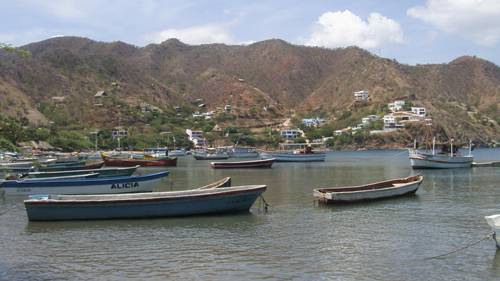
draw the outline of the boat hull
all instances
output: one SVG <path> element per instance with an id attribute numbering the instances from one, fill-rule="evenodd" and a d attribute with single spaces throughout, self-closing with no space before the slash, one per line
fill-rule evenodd
<path id="1" fill-rule="evenodd" d="M 222 160 L 229 159 L 229 156 L 227 155 L 196 155 L 196 154 L 192 156 L 197 160 Z"/>
<path id="2" fill-rule="evenodd" d="M 177 166 L 177 157 L 172 157 L 161 159 L 154 160 L 132 159 L 118 159 L 106 157 L 102 157 L 106 166 L 119 167 L 132 167 L 138 165 L 145 167 L 160 167 L 173 166 Z"/>
<path id="3" fill-rule="evenodd" d="M 81 194 L 114 194 L 123 193 L 146 192 L 151 192 L 156 184 L 163 178 L 169 175 L 169 171 L 142 176 L 132 177 L 109 178 L 99 179 L 75 180 L 62 180 L 56 181 L 46 180 L 34 181 L 36 180 L 22 181 L 5 181 L 0 186 L 4 191 L 5 195 L 24 195 L 47 194 L 68 194 L 72 195 Z"/>
<path id="4" fill-rule="evenodd" d="M 301 154 L 285 153 L 281 153 L 277 152 L 279 153 L 265 153 L 268 155 L 273 158 L 275 158 L 275 162 L 321 162 L 325 161 L 326 157 L 326 153 Z"/>
<path id="5" fill-rule="evenodd" d="M 495 239 L 497 249 L 500 249 L 500 236 L 499 238 L 500 232 L 500 214 L 495 215 L 487 216 L 485 218 L 487 222 L 491 227 L 493 231 L 494 235 L 493 234 L 494 241 Z"/>
<path id="6" fill-rule="evenodd" d="M 410 157 L 410 161 L 412 168 L 417 169 L 421 169 L 425 168 L 430 169 L 440 169 L 461 168 L 468 168 L 472 166 L 472 157 L 447 157 L 452 159 L 439 158 L 417 157 Z M 454 160 L 453 158 L 458 158 Z"/>
<path id="7" fill-rule="evenodd" d="M 341 191 L 340 187 L 338 192 L 321 192 L 321 189 L 314 189 L 313 196 L 318 200 L 325 203 L 347 203 L 363 201 L 384 199 L 389 198 L 397 197 L 407 195 L 415 193 L 418 189 L 421 183 L 423 178 L 421 176 L 420 179 L 403 185 L 397 186 L 392 186 L 384 188 L 376 188 L 363 190 L 358 187 L 346 188 L 348 189 L 352 189 L 352 191 Z M 387 182 L 392 182 L 390 181 L 378 183 L 381 185 Z"/>
<path id="8" fill-rule="evenodd" d="M 83 170 L 57 171 L 53 172 L 36 172 L 28 173 L 27 176 L 29 178 L 40 178 L 51 177 L 64 176 L 84 174 L 93 173 L 99 173 L 98 177 L 116 177 L 131 176 L 135 172 L 139 165 L 134 166 L 136 167 L 112 168 L 93 169 Z"/>
<path id="9" fill-rule="evenodd" d="M 211 162 L 210 164 L 212 168 L 217 169 L 228 169 L 249 168 L 271 168 L 271 167 L 275 160 L 273 157 L 272 159 L 256 160 L 247 161 L 229 162 Z"/>
<path id="10" fill-rule="evenodd" d="M 201 195 L 164 198 L 157 198 L 153 200 L 124 200 L 116 202 L 106 201 L 93 201 L 72 203 L 68 202 L 49 202 L 26 200 L 25 205 L 29 221 L 50 220 L 78 220 L 101 219 L 130 219 L 164 217 L 175 217 L 239 212 L 248 211 L 258 197 L 265 191 L 266 187 L 250 189 L 249 191 L 234 191 L 222 192 L 212 195 L 206 192 L 211 190 L 200 190 Z M 232 188 L 222 188 L 217 190 L 227 190 Z"/>

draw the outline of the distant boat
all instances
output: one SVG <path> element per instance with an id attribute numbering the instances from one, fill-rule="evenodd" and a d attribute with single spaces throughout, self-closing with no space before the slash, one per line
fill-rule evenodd
<path id="1" fill-rule="evenodd" d="M 419 187 L 424 177 L 418 174 L 417 176 L 395 179 L 369 184 L 357 186 L 338 187 L 314 189 L 313 194 L 314 198 L 324 203 L 341 203 L 388 198 L 415 193 Z"/>
<path id="2" fill-rule="evenodd" d="M 89 163 L 85 160 L 77 160 L 79 161 L 60 162 L 48 164 L 37 168 L 38 171 L 43 172 L 66 171 L 76 170 L 91 169 L 97 169 L 101 168 L 104 164 L 104 162 L 102 161 L 94 161 Z"/>
<path id="3" fill-rule="evenodd" d="M 199 151 L 195 151 L 192 153 L 193 157 L 197 160 L 222 160 L 227 159 L 230 157 L 228 153 L 222 150 L 218 149 L 205 149 L 207 150 Z"/>
<path id="4" fill-rule="evenodd" d="M 496 214 L 496 215 L 485 216 L 485 218 L 487 222 L 491 227 L 494 233 L 493 239 L 494 238 L 496 243 L 497 249 L 500 249 L 500 236 L 499 238 L 500 232 L 500 214 Z"/>
<path id="5" fill-rule="evenodd" d="M 250 160 L 246 161 L 238 161 L 216 162 L 211 162 L 210 164 L 212 168 L 217 169 L 243 168 L 271 168 L 271 167 L 275 160 L 274 158 L 269 158 L 271 159 Z"/>
<path id="6" fill-rule="evenodd" d="M 440 152 L 436 153 L 435 146 L 435 138 L 433 138 L 432 152 L 430 153 L 420 151 L 415 148 L 409 152 L 409 156 L 411 167 L 415 169 L 430 168 L 440 169 L 459 168 L 468 168 L 472 166 L 473 161 L 473 157 L 471 153 L 472 149 L 471 143 L 469 146 L 469 154 L 465 156 L 458 153 L 458 147 L 453 145 L 453 138 L 450 142 L 450 147 L 449 152 L 445 144 Z"/>
<path id="7" fill-rule="evenodd" d="M 235 146 L 231 148 L 230 147 L 229 154 L 231 158 L 258 158 L 260 154 L 259 153 L 255 147 L 249 147 Z"/>
<path id="8" fill-rule="evenodd" d="M 279 144 L 284 150 L 264 152 L 266 153 L 261 153 L 262 158 L 275 158 L 275 162 L 320 162 L 325 161 L 326 157 L 326 153 L 323 151 L 313 151 L 311 144 L 305 143 L 297 143 L 299 144 L 291 143 L 292 144 L 285 143 Z M 291 150 L 285 150 L 286 147 L 293 147 L 298 145 L 299 149 Z"/>
<path id="9" fill-rule="evenodd" d="M 103 155 L 102 157 L 106 166 L 125 167 L 132 167 L 138 165 L 145 167 L 156 167 L 177 166 L 177 157 L 167 157 L 155 159 L 139 159 L 127 158 L 129 159 L 123 158 L 114 158 Z"/>
<path id="10" fill-rule="evenodd" d="M 140 176 L 90 179 L 58 180 L 37 179 L 23 180 L 7 180 L 0 183 L 0 186 L 4 191 L 6 195 L 22 195 L 45 194 L 95 194 L 118 193 L 143 192 L 150 192 L 158 181 L 170 174 L 167 170 L 163 172 Z"/>
<path id="11" fill-rule="evenodd" d="M 183 148 L 179 148 L 181 149 L 175 149 L 169 150 L 168 155 L 171 156 L 183 156 L 187 155 L 187 153 L 185 149 Z"/>
<path id="12" fill-rule="evenodd" d="M 113 168 L 90 169 L 78 170 L 63 171 L 45 172 L 29 172 L 23 176 L 26 178 L 39 178 L 52 177 L 63 176 L 76 175 L 90 173 L 97 173 L 99 177 L 112 177 L 131 176 L 141 165 L 137 165 L 133 167 Z"/>
<path id="13" fill-rule="evenodd" d="M 255 201 L 266 189 L 266 185 L 250 185 L 244 186 L 228 187 L 165 192 L 107 195 L 54 195 L 40 196 L 24 201 L 29 221 L 66 220 L 113 219 L 148 218 L 161 217 L 174 217 L 213 214 L 232 213 L 248 211 Z"/>

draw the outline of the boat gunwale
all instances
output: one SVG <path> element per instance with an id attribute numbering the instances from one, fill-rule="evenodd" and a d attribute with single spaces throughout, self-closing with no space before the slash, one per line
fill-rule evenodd
<path id="1" fill-rule="evenodd" d="M 212 162 L 209 164 L 214 165 L 218 165 L 222 164 L 226 165 L 227 164 L 231 165 L 246 164 L 257 164 L 264 163 L 273 162 L 277 159 L 275 158 L 269 158 L 267 159 L 259 159 L 253 160 L 235 161 L 226 161 Z"/>
<path id="2" fill-rule="evenodd" d="M 55 205 L 60 206 L 67 205 L 71 206 L 74 205 L 97 204 L 107 204 L 112 205 L 114 204 L 129 203 L 157 202 L 166 201 L 185 200 L 212 197 L 221 197 L 231 195 L 249 193 L 263 191 L 267 190 L 267 185 L 248 185 L 244 186 L 239 186 L 220 188 L 193 190 L 159 192 L 151 192 L 143 193 L 150 196 L 159 195 L 163 195 L 160 193 L 167 193 L 172 196 L 137 198 L 114 198 L 98 200 L 100 199 L 79 200 L 61 199 L 32 199 L 24 200 L 24 205 Z M 108 194 L 98 195 L 101 197 L 115 197 L 117 196 L 128 197 L 136 196 L 141 193 L 127 193 L 125 194 Z M 176 195 L 172 193 L 176 193 L 187 192 L 186 191 L 190 192 L 194 191 L 205 192 L 204 194 L 196 194 Z M 91 196 L 97 196 L 95 195 L 77 195 L 78 197 Z M 236 190 L 226 190 L 229 189 L 235 189 L 240 188 Z"/>

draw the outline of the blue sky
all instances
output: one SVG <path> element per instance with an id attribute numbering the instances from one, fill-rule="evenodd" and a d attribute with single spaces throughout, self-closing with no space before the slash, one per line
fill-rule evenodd
<path id="1" fill-rule="evenodd" d="M 286 1 L 243 1 L 239 0 L 227 1 L 216 0 L 208 1 L 195 0 L 173 1 L 146 0 L 140 1 L 118 0 L 26 0 L 8 1 L 0 0 L 2 8 L 0 12 L 0 41 L 18 46 L 56 36 L 80 36 L 107 42 L 119 40 L 139 46 L 161 42 L 173 36 L 189 44 L 219 43 L 234 44 L 246 44 L 272 38 L 279 38 L 295 44 L 333 48 L 357 45 L 378 55 L 410 64 L 447 62 L 461 55 L 475 55 L 500 65 L 500 0 L 417 0 L 401 1 L 377 0 L 338 1 L 334 0 Z"/>

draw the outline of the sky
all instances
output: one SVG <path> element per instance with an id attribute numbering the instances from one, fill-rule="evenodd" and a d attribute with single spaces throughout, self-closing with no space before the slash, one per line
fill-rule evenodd
<path id="1" fill-rule="evenodd" d="M 0 42 L 18 46 L 59 36 L 79 36 L 106 42 L 121 41 L 138 46 L 161 42 L 172 37 L 193 45 L 213 43 L 238 44 L 247 44 L 268 39 L 279 38 L 294 44 L 332 48 L 355 46 L 363 48 L 379 56 L 397 60 L 407 64 L 445 63 L 463 55 L 475 55 L 500 65 L 500 0 L 328 0 L 276 0 L 272 1 L 258 0 L 178 0 L 140 0 L 0 0 Z"/>

